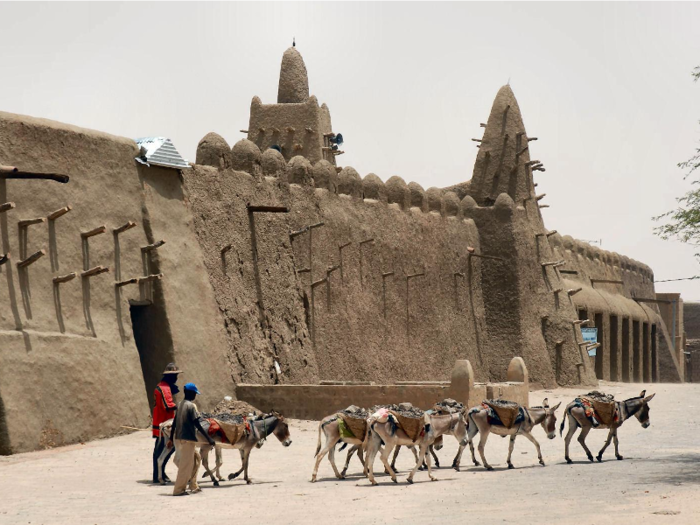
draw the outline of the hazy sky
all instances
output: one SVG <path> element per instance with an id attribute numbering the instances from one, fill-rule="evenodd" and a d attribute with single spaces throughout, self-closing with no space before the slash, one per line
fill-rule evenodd
<path id="1" fill-rule="evenodd" d="M 651 217 L 674 207 L 674 198 L 690 187 L 675 164 L 690 157 L 700 140 L 700 83 L 694 84 L 689 72 L 700 63 L 700 3 L 331 3 L 199 4 L 165 3 L 0 4 L 0 110 L 48 118 L 129 137 L 160 135 L 168 136 L 188 160 L 194 160 L 197 142 L 210 130 L 223 135 L 231 145 L 244 136 L 238 130 L 247 129 L 250 100 L 257 94 L 266 103 L 275 103 L 281 55 L 295 36 L 309 72 L 311 93 L 330 106 L 334 129 L 347 139 L 339 164 L 354 166 L 362 176 L 373 171 L 385 181 L 394 174 L 423 185 L 444 187 L 470 178 L 477 149 L 470 138 L 479 137 L 498 88 L 510 79 L 530 136 L 540 137 L 531 147 L 532 156 L 543 161 L 547 170 L 536 177 L 550 207 L 543 211 L 547 227 L 584 240 L 602 240 L 602 246 L 651 265 L 658 280 L 700 275 L 693 248 L 654 237 Z M 657 284 L 658 291 L 680 291 L 687 300 L 700 300 L 700 281 Z"/>

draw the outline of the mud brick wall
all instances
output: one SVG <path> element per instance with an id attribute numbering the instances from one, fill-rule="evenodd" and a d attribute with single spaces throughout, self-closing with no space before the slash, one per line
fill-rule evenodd
<path id="1" fill-rule="evenodd" d="M 223 338 L 223 328 L 209 287 L 177 170 L 137 167 L 138 148 L 133 140 L 31 117 L 0 113 L 0 165 L 16 166 L 25 172 L 59 173 L 71 177 L 67 185 L 49 180 L 0 180 L 0 203 L 13 202 L 15 207 L 0 214 L 1 255 L 9 253 L 10 259 L 0 269 L 0 453 L 6 454 L 109 436 L 122 431 L 121 425 L 144 427 L 150 426 L 150 399 L 155 381 L 169 360 L 177 360 L 185 371 L 184 380 L 196 380 L 209 396 L 202 399 L 203 407 L 234 391 L 222 344 L 217 343 L 217 329 Z M 167 241 L 153 258 L 152 273 L 164 273 L 163 281 L 154 283 L 152 300 L 146 302 L 139 285 L 116 287 L 115 282 L 145 275 L 141 247 L 162 239 Z M 132 308 L 147 309 L 147 327 L 154 344 L 138 349 L 132 324 Z M 90 277 L 81 277 L 83 271 L 102 265 L 109 271 Z M 17 264 L 43 249 L 45 254 L 26 267 Z M 116 236 L 113 230 L 131 221 L 137 225 Z M 80 235 L 105 225 L 105 231 L 89 237 Z M 75 278 L 56 284 L 53 279 L 75 273 Z M 53 212 L 69 206 L 70 211 L 52 220 Z"/>

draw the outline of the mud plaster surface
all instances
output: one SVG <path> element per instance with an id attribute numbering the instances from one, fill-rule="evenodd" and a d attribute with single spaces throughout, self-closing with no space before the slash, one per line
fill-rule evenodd
<path id="1" fill-rule="evenodd" d="M 321 464 L 318 483 L 309 483 L 317 434 L 317 422 L 291 421 L 292 445 L 288 449 L 272 438 L 259 450 L 253 450 L 250 463 L 251 486 L 238 479 L 214 488 L 210 481 L 202 481 L 202 494 L 172 499 L 172 485 L 165 487 L 149 484 L 152 440 L 142 433 L 58 449 L 0 458 L 0 478 L 4 485 L 0 508 L 0 520 L 3 524 L 50 523 L 145 523 L 162 521 L 164 515 L 177 515 L 179 522 L 207 523 L 264 521 L 263 515 L 289 523 L 320 523 L 339 512 L 351 512 L 351 523 L 505 523 L 580 524 L 697 523 L 700 519 L 698 460 L 700 451 L 696 438 L 700 425 L 696 419 L 682 417 L 700 395 L 700 386 L 625 384 L 602 383 L 600 388 L 621 398 L 637 395 L 643 387 L 658 393 L 652 404 L 650 429 L 643 429 L 634 419 L 620 429 L 620 448 L 626 460 L 617 462 L 609 449 L 602 464 L 590 464 L 577 442 L 572 443 L 573 466 L 563 463 L 563 439 L 546 440 L 540 426 L 532 433 L 540 441 L 547 467 L 539 467 L 533 445 L 521 437 L 516 441 L 513 460 L 517 470 L 505 470 L 508 441 L 492 435 L 485 451 L 496 470 L 490 473 L 465 463 L 461 473 L 442 467 L 435 474 L 439 482 L 429 482 L 425 473 L 417 472 L 414 486 L 405 484 L 411 454 L 402 453 L 399 459 L 399 485 L 392 484 L 386 475 L 377 475 L 380 486 L 372 487 L 359 474 L 359 463 L 352 461 L 348 480 L 336 480 L 326 459 Z M 531 401 L 536 405 L 546 396 L 553 402 L 569 402 L 581 389 L 531 392 Z M 224 450 L 224 476 L 240 467 L 239 452 Z M 447 466 L 456 450 L 456 441 L 449 436 L 438 458 Z M 592 431 L 587 442 L 596 452 L 605 440 L 605 431 Z M 172 461 L 167 468 L 171 479 L 177 473 Z"/>
<path id="2" fill-rule="evenodd" d="M 400 210 L 397 205 L 358 200 L 314 188 L 289 185 L 271 179 L 257 184 L 250 176 L 239 172 L 222 172 L 198 166 L 185 179 L 211 281 L 228 330 L 230 351 L 239 365 L 234 373 L 238 382 L 273 382 L 273 359 L 277 359 L 282 369 L 280 382 L 316 382 L 320 379 L 377 381 L 408 380 L 448 380 L 455 359 L 468 359 L 480 365 L 489 359 L 479 279 L 480 261 L 468 262 L 467 246 L 480 247 L 474 223 L 433 214 Z M 289 206 L 290 214 L 255 214 L 255 229 L 264 321 L 259 314 L 247 203 Z M 312 257 L 310 261 L 308 231 L 290 240 L 288 233 L 321 221 L 325 226 L 313 229 Z M 408 334 L 406 304 L 406 276 L 425 271 L 425 276 L 413 278 L 409 284 Z M 342 250 L 343 266 L 327 274 L 327 269 L 340 264 L 340 245 L 353 242 Z M 488 377 L 487 366 L 476 366 L 478 379 Z M 311 283 L 329 277 L 329 282 L 316 285 L 311 292 Z M 314 318 L 316 322 L 315 346 L 311 334 Z M 222 257 L 221 248 L 232 245 Z M 298 272 L 312 266 L 313 272 Z"/>

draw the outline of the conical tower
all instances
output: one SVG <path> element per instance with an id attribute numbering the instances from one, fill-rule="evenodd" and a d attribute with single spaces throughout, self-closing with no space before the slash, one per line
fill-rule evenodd
<path id="1" fill-rule="evenodd" d="M 303 59 L 301 55 L 295 47 L 289 47 L 283 55 L 280 71 L 277 102 L 278 104 L 291 103 L 303 103 L 307 101 L 309 97 L 309 88 L 307 70 Z"/>
<path id="2" fill-rule="evenodd" d="M 534 192 L 528 144 L 530 140 L 526 133 L 518 103 L 509 85 L 505 85 L 499 91 L 494 101 L 481 143 L 475 164 L 469 193 L 480 206 L 492 206 L 500 194 L 505 193 L 511 197 L 516 205 L 523 205 L 525 200 L 533 196 Z"/>

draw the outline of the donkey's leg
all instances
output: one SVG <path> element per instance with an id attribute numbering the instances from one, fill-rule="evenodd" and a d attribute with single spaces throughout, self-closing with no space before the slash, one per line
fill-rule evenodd
<path id="1" fill-rule="evenodd" d="M 162 449 L 160 455 L 157 460 L 158 478 L 160 484 L 163 485 L 167 482 L 167 477 L 165 474 L 165 464 L 170 456 L 174 453 L 175 449 L 174 447 L 168 448 L 167 443 L 170 438 L 168 434 L 168 437 L 162 437 L 158 439 L 164 439 L 164 444 Z"/>
<path id="2" fill-rule="evenodd" d="M 432 445 L 430 445 L 426 448 L 426 452 L 424 454 L 424 464 L 427 464 L 427 466 L 429 477 L 432 481 L 437 481 L 437 478 L 433 477 L 432 472 L 432 462 L 429 454 L 427 453 L 430 449 Z"/>
<path id="3" fill-rule="evenodd" d="M 460 467 L 461 459 L 465 446 L 460 443 L 459 446 L 458 451 L 452 463 L 452 468 L 459 472 L 460 471 Z M 472 454 L 473 452 L 473 446 L 472 448 Z"/>
<path id="4" fill-rule="evenodd" d="M 578 438 L 578 441 L 581 445 L 586 453 L 589 460 L 592 462 L 594 461 L 593 455 L 585 443 L 585 439 L 587 435 L 590 431 L 592 427 L 591 426 L 582 427 L 582 428 Z"/>
<path id="5" fill-rule="evenodd" d="M 407 482 L 411 484 L 413 483 L 413 478 L 416 472 L 426 458 L 426 454 L 428 449 L 428 444 L 422 443 L 420 447 L 420 451 L 416 459 L 416 463 L 414 467 L 408 477 Z M 430 461 L 428 457 L 428 469 L 429 477 L 433 481 L 437 480 L 432 476 L 432 472 L 430 466 Z"/>
<path id="6" fill-rule="evenodd" d="M 409 474 L 406 481 L 410 484 L 414 483 L 413 482 L 413 478 L 415 474 L 422 462 L 420 464 L 419 462 L 419 458 L 416 458 L 416 460 L 415 464 L 413 468 Z M 423 449 L 423 447 L 421 447 L 421 452 Z M 422 459 L 422 454 L 421 457 Z"/>
<path id="7" fill-rule="evenodd" d="M 395 472 L 399 472 L 398 471 L 395 466 L 395 463 L 402 445 L 397 445 L 395 448 L 391 463 L 391 466 L 394 471 Z M 389 474 L 389 472 L 385 470 L 385 473 Z"/>
<path id="8" fill-rule="evenodd" d="M 222 449 L 218 446 L 214 446 L 216 464 L 215 473 L 216 478 L 220 481 L 224 480 L 220 472 L 220 469 L 223 463 L 222 456 Z"/>
<path id="9" fill-rule="evenodd" d="M 394 483 L 397 483 L 396 475 L 388 461 L 389 456 L 391 452 L 391 448 L 387 443 L 379 456 Z"/>
<path id="10" fill-rule="evenodd" d="M 601 463 L 603 454 L 606 449 L 610 444 L 612 440 L 613 435 L 613 431 L 612 426 L 609 431 L 609 433 L 605 443 L 596 458 L 599 463 L 600 461 Z"/>
<path id="11" fill-rule="evenodd" d="M 204 469 L 203 476 L 202 474 L 202 479 L 206 478 L 207 476 L 212 477 L 213 473 L 209 470 L 208 459 L 210 449 L 209 445 L 203 445 L 200 449 L 200 453 L 202 457 L 202 465 Z"/>
<path id="12" fill-rule="evenodd" d="M 241 467 L 237 472 L 229 474 L 228 479 L 228 480 L 232 480 L 239 476 L 243 471 L 244 470 L 243 459 L 243 449 L 239 449 L 239 451 L 241 458 Z"/>
<path id="13" fill-rule="evenodd" d="M 373 430 L 369 437 L 368 447 L 365 464 L 365 475 L 369 478 L 371 485 L 378 485 L 374 477 L 373 466 L 377 453 L 381 444 L 381 437 L 375 432 Z"/>
<path id="14" fill-rule="evenodd" d="M 208 461 L 210 452 L 213 447 L 207 444 L 201 446 L 200 449 L 201 460 L 205 470 L 205 475 L 209 475 L 210 478 L 215 486 L 218 486 L 219 484 L 218 480 L 214 477 L 214 473 L 209 468 Z"/>
<path id="15" fill-rule="evenodd" d="M 334 446 L 330 448 L 328 455 L 329 461 L 331 464 L 336 477 L 336 478 L 340 479 L 344 478 L 338 470 L 336 465 L 335 462 L 335 456 L 334 458 L 335 450 L 335 446 Z"/>
<path id="16" fill-rule="evenodd" d="M 249 478 L 248 472 L 249 460 L 250 456 L 251 448 L 245 448 L 241 449 L 243 465 L 244 473 L 244 479 L 247 484 L 252 484 L 252 480 L 253 479 Z"/>
<path id="17" fill-rule="evenodd" d="M 317 474 L 320 463 L 323 458 L 330 450 L 336 446 L 338 439 L 334 439 L 330 437 L 326 434 L 324 428 L 324 432 L 326 439 L 326 443 L 322 450 L 317 454 L 314 469 L 312 476 L 311 482 L 315 482 L 317 478 Z M 337 474 L 337 469 L 332 461 L 331 463 Z"/>
<path id="18" fill-rule="evenodd" d="M 578 428 L 578 425 L 574 417 L 570 414 L 567 415 L 569 427 L 565 439 L 565 459 L 568 464 L 574 463 L 570 460 L 569 449 L 571 440 Z"/>
<path id="19" fill-rule="evenodd" d="M 623 456 L 619 454 L 619 450 L 618 449 L 619 443 L 617 433 L 617 428 L 615 428 L 613 435 L 614 445 L 615 449 L 615 453 L 617 460 L 623 460 Z"/>
<path id="20" fill-rule="evenodd" d="M 512 453 L 513 452 L 516 435 L 517 434 L 512 434 L 510 437 L 509 443 L 509 447 L 507 459 L 507 464 L 509 469 L 514 469 L 514 467 L 511 461 Z"/>
<path id="21" fill-rule="evenodd" d="M 349 450 L 347 454 L 345 464 L 343 469 L 341 472 L 342 477 L 345 478 L 346 474 L 352 455 L 358 450 L 360 446 L 356 445 L 353 445 Z"/>
<path id="22" fill-rule="evenodd" d="M 492 466 L 489 465 L 485 457 L 484 452 L 486 442 L 487 442 L 490 431 L 480 430 L 480 441 L 478 445 L 478 449 L 484 466 L 487 470 L 491 471 L 494 470 Z"/>
<path id="23" fill-rule="evenodd" d="M 429 447 L 429 451 L 435 463 L 435 467 L 438 468 L 440 467 L 439 462 L 439 460 L 435 452 L 433 444 L 432 443 Z"/>
<path id="24" fill-rule="evenodd" d="M 537 451 L 539 462 L 542 466 L 545 466 L 545 462 L 543 460 L 539 443 L 538 442 L 531 433 L 527 432 L 523 432 L 523 435 L 532 442 L 535 446 Z"/>
<path id="25" fill-rule="evenodd" d="M 359 460 L 363 466 L 364 469 L 365 463 L 365 459 L 364 450 L 362 445 L 358 445 L 357 454 Z"/>
<path id="26" fill-rule="evenodd" d="M 414 455 L 414 459 L 418 462 L 419 453 L 419 449 L 417 450 L 416 446 L 412 446 L 410 447 Z M 419 467 L 419 470 L 425 470 L 427 467 L 426 463 L 424 458 Z"/>
<path id="27" fill-rule="evenodd" d="M 476 435 L 479 431 L 478 427 L 471 416 L 470 417 L 471 421 L 474 425 L 469 425 L 468 430 L 468 440 L 472 459 L 474 466 L 480 466 L 480 463 L 476 460 L 474 447 L 473 440 Z M 461 452 L 459 457 L 461 461 Z"/>

